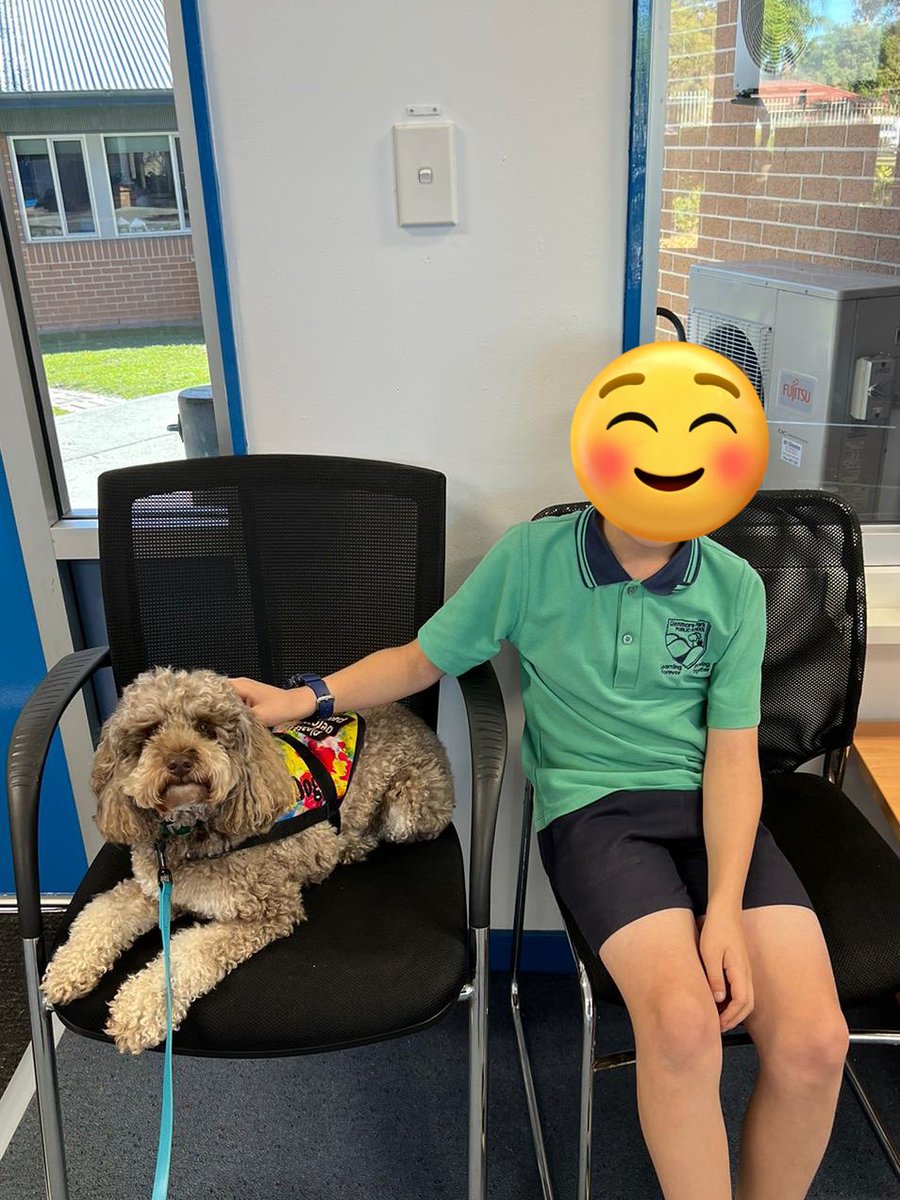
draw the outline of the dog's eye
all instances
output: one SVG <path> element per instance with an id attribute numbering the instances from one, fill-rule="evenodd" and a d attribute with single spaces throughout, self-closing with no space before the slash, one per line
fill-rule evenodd
<path id="1" fill-rule="evenodd" d="M 144 740 L 149 740 L 158 733 L 161 727 L 161 723 L 155 723 L 144 728 L 142 732 L 142 736 Z"/>
<path id="2" fill-rule="evenodd" d="M 209 739 L 214 739 L 216 732 L 214 725 L 210 721 L 201 720 L 195 723 L 196 731 L 202 736 Z"/>

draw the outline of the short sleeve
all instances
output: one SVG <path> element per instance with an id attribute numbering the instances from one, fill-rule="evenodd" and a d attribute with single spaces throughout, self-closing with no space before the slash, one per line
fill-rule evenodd
<path id="1" fill-rule="evenodd" d="M 765 590 L 762 580 L 756 571 L 750 567 L 746 574 L 739 623 L 721 658 L 713 667 L 707 697 L 707 726 L 713 728 L 748 728 L 759 724 L 762 667 L 766 638 L 766 607 Z"/>
<path id="2" fill-rule="evenodd" d="M 418 640 L 424 655 L 437 667 L 449 675 L 459 675 L 494 656 L 499 650 L 501 640 L 512 640 L 518 627 L 523 589 L 523 525 L 510 528 L 489 551 L 457 591 L 418 631 Z"/>

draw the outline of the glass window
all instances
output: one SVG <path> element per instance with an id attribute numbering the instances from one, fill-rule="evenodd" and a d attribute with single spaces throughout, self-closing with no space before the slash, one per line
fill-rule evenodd
<path id="1" fill-rule="evenodd" d="M 65 230 L 59 208 L 48 143 L 45 138 L 16 139 L 14 143 L 16 161 L 24 206 L 24 218 L 28 227 L 29 236 L 34 239 L 64 236 Z"/>
<path id="2" fill-rule="evenodd" d="M 769 421 L 771 455 L 764 488 L 824 488 L 839 493 L 855 507 L 862 522 L 900 523 L 900 138 L 900 30 L 895 3 L 797 0 L 671 0 L 667 71 L 657 303 L 682 318 L 690 340 L 709 344 L 738 363 L 756 383 Z M 660 319 L 656 337 L 673 337 L 671 323 Z"/>
<path id="3" fill-rule="evenodd" d="M 91 200 L 81 142 L 77 140 L 54 140 L 53 144 L 66 221 L 69 234 L 93 234 L 95 229 Z"/>
<path id="4" fill-rule="evenodd" d="M 177 140 L 167 134 L 112 136 L 105 138 L 106 157 L 118 233 L 123 235 L 179 231 L 187 228 L 182 216 L 180 170 L 180 154 L 177 169 L 173 164 L 173 143 Z"/>
<path id="5" fill-rule="evenodd" d="M 82 142 L 78 139 L 34 138 L 17 138 L 12 141 L 23 205 L 23 217 L 32 240 L 96 234 L 96 228 Z"/>

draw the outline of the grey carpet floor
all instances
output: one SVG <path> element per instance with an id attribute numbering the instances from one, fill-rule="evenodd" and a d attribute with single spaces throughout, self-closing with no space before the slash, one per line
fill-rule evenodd
<path id="1" fill-rule="evenodd" d="M 0 1096 L 4 1091 L 28 1044 L 30 1036 L 18 920 L 14 914 L 0 914 Z M 45 913 L 44 919 L 47 935 L 51 940 L 62 914 Z"/>
<path id="2" fill-rule="evenodd" d="M 176 1064 L 176 1135 L 171 1200 L 297 1200 L 457 1199 L 465 1196 L 466 1077 L 466 1014 L 460 1007 L 440 1025 L 416 1037 L 322 1057 L 246 1062 L 179 1059 Z M 149 1200 L 156 1143 L 161 1056 L 121 1057 L 108 1047 L 65 1034 L 60 1049 L 60 1070 L 73 1200 Z M 579 1013 L 576 984 L 572 976 L 533 975 L 524 980 L 523 1001 L 528 1018 L 554 1176 L 562 1200 L 575 1194 Z M 522 1200 L 540 1197 L 503 976 L 493 979 L 491 1026 L 493 1034 L 489 1140 L 491 1200 Z M 598 1078 L 595 1095 L 595 1196 L 600 1200 L 658 1200 L 660 1195 L 640 1135 L 635 1106 L 633 1068 L 622 1068 Z M 834 1134 L 809 1200 L 885 1200 L 900 1196 L 900 1189 L 857 1103 L 845 1086 Z M 33 1104 L 0 1163 L 0 1195 L 5 1200 L 43 1200 L 38 1134 Z M 895 1049 L 856 1048 L 853 1058 L 895 1137 L 900 1137 L 900 1054 Z M 755 1054 L 750 1047 L 732 1049 L 727 1056 L 721 1093 L 734 1150 L 741 1116 L 755 1073 Z M 630 1036 L 626 1017 L 618 1009 L 600 1007 L 600 1050 L 622 1048 Z M 898 1018 L 891 1000 L 852 1015 L 882 1026 Z"/>

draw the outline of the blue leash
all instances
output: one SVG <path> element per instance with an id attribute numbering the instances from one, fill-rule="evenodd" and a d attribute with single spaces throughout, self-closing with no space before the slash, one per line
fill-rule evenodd
<path id="1" fill-rule="evenodd" d="M 159 926 L 162 937 L 163 958 L 166 988 L 167 1017 L 162 1104 L 161 1109 L 159 1141 L 152 1200 L 167 1200 L 173 1137 L 174 1109 L 173 1058 L 172 1053 L 173 1026 L 170 947 L 172 877 L 166 865 L 164 851 L 161 842 L 156 844 L 159 863 Z"/>

